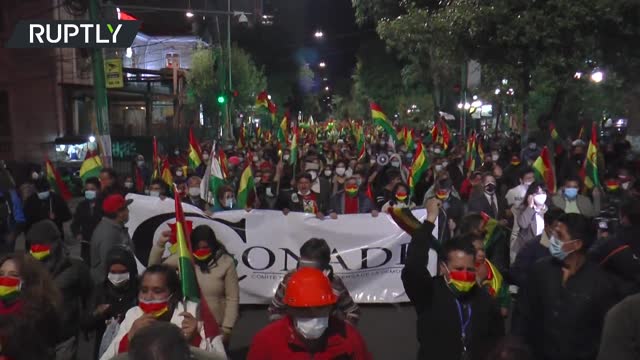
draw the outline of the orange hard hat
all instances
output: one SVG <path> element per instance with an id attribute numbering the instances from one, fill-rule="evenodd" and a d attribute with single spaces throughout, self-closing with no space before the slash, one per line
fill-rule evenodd
<path id="1" fill-rule="evenodd" d="M 317 269 L 309 267 L 303 267 L 293 273 L 287 284 L 284 299 L 284 303 L 291 307 L 321 307 L 335 304 L 337 300 L 336 296 L 333 292 L 331 284 L 326 275 L 321 271 Z"/>

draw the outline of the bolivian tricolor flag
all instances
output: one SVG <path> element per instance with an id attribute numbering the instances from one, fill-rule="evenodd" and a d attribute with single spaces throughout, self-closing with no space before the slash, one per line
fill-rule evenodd
<path id="1" fill-rule="evenodd" d="M 189 134 L 189 146 L 190 146 L 189 150 L 188 159 L 190 169 L 195 170 L 202 164 L 202 151 L 199 143 L 195 137 L 193 133 L 193 129 L 190 127 Z"/>
<path id="2" fill-rule="evenodd" d="M 407 151 L 414 151 L 416 147 L 416 144 L 414 139 L 415 137 L 414 133 L 414 129 L 411 129 L 406 131 L 405 138 L 405 144 L 407 148 Z"/>
<path id="3" fill-rule="evenodd" d="M 173 176 L 171 172 L 170 165 L 168 159 L 165 158 L 163 162 L 162 170 L 161 175 L 162 180 L 166 183 L 169 188 L 173 188 Z"/>
<path id="4" fill-rule="evenodd" d="M 283 148 L 288 144 L 288 135 L 289 116 L 288 111 L 284 116 L 277 130 L 277 136 L 278 140 Z"/>
<path id="5" fill-rule="evenodd" d="M 97 153 L 95 153 L 92 151 L 88 151 L 86 154 L 85 159 L 82 164 L 80 170 L 80 176 L 83 182 L 86 182 L 87 179 L 93 177 L 98 177 L 103 168 L 103 165 L 101 160 Z"/>
<path id="6" fill-rule="evenodd" d="M 179 272 L 183 297 L 187 300 L 200 303 L 199 309 L 200 315 L 198 320 L 203 322 L 203 326 L 206 339 L 214 338 L 220 334 L 218 326 L 205 299 L 202 295 L 197 281 L 190 243 L 189 235 L 186 231 L 186 222 L 178 190 L 174 188 L 174 193 L 176 220 L 175 229 L 176 227 L 176 237 L 178 246 L 179 266 Z"/>
<path id="7" fill-rule="evenodd" d="M 555 175 L 549 152 L 547 147 L 545 146 L 541 152 L 540 156 L 536 160 L 532 165 L 536 179 L 536 180 L 545 184 L 547 188 L 550 193 L 556 193 L 556 182 Z"/>
<path id="8" fill-rule="evenodd" d="M 3 302 L 8 303 L 12 302 L 19 296 L 21 289 L 21 282 L 20 278 L 16 277 L 6 276 L 2 276 L 0 279 L 0 298 Z"/>
<path id="9" fill-rule="evenodd" d="M 46 176 L 49 183 L 52 189 L 57 193 L 66 201 L 70 200 L 73 196 L 51 162 L 47 159 L 45 163 L 46 169 Z"/>
<path id="10" fill-rule="evenodd" d="M 251 167 L 251 163 L 250 160 L 242 173 L 239 184 L 237 196 L 237 208 L 243 209 L 247 207 L 249 201 L 249 197 L 252 191 L 254 191 L 255 186 L 254 183 L 254 179 Z M 250 159 L 249 155 L 246 157 Z"/>
<path id="11" fill-rule="evenodd" d="M 364 131 L 362 126 L 358 124 L 354 124 L 354 135 L 356 142 L 356 148 L 358 153 L 357 157 L 358 161 L 362 160 L 364 157 L 366 153 L 365 142 L 365 138 Z"/>
<path id="12" fill-rule="evenodd" d="M 298 157 L 298 144 L 299 134 L 298 127 L 294 124 L 292 131 L 292 140 L 290 146 L 290 156 L 289 161 L 290 165 L 294 165 L 297 163 Z"/>
<path id="13" fill-rule="evenodd" d="M 393 140 L 394 144 L 398 142 L 397 134 L 392 124 L 384 113 L 379 105 L 373 102 L 370 105 L 372 119 L 375 125 L 382 127 L 384 130 L 390 137 Z"/>
<path id="14" fill-rule="evenodd" d="M 409 185 L 411 194 L 413 197 L 415 186 L 420 180 L 423 174 L 429 167 L 429 161 L 423 146 L 421 142 L 419 142 L 416 149 L 409 175 Z"/>
<path id="15" fill-rule="evenodd" d="M 598 154 L 597 131 L 597 126 L 595 121 L 592 126 L 591 138 L 589 144 L 586 157 L 581 174 L 584 180 L 584 184 L 587 189 L 591 189 L 595 187 L 599 187 L 600 183 L 598 171 Z"/>

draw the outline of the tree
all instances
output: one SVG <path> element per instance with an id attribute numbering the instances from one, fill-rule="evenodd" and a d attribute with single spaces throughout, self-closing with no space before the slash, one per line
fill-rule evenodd
<path id="1" fill-rule="evenodd" d="M 234 104 L 235 108 L 243 111 L 249 106 L 253 106 L 258 93 L 267 88 L 267 83 L 263 69 L 258 67 L 254 62 L 250 55 L 245 51 L 237 46 L 233 46 L 231 50 L 232 74 L 232 90 L 238 91 L 238 95 L 234 100 Z"/>
<path id="2" fill-rule="evenodd" d="M 214 67 L 220 62 L 220 52 L 216 52 L 212 49 L 206 49 L 202 48 L 194 51 L 192 55 L 191 68 L 187 74 L 187 82 L 188 86 L 187 95 L 187 105 L 193 108 L 198 108 L 202 104 L 203 114 L 207 124 L 215 129 L 219 128 L 218 106 L 216 101 L 217 93 L 220 89 L 220 83 L 218 77 L 215 73 Z"/>

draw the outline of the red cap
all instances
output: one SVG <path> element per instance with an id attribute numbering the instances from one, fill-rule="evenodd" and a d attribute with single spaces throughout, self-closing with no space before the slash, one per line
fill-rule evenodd
<path id="1" fill-rule="evenodd" d="M 228 158 L 228 162 L 232 165 L 236 166 L 240 165 L 241 161 L 240 161 L 239 157 L 235 156 L 232 156 Z"/>
<path id="2" fill-rule="evenodd" d="M 113 194 L 106 197 L 103 202 L 102 209 L 105 214 L 112 214 L 116 213 L 124 208 L 134 201 L 131 199 L 127 200 L 120 194 Z"/>

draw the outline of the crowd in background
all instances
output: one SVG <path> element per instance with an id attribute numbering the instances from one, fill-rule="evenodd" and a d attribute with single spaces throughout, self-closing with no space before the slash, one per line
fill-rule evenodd
<path id="1" fill-rule="evenodd" d="M 129 218 L 127 193 L 140 193 L 170 201 L 174 190 L 184 201 L 212 215 L 222 211 L 259 209 L 309 213 L 326 222 L 347 214 L 369 214 L 373 217 L 390 216 L 412 236 L 401 280 L 417 313 L 418 359 L 637 359 L 640 334 L 632 320 L 640 305 L 640 244 L 636 238 L 640 225 L 638 165 L 632 161 L 629 144 L 621 140 L 601 144 L 598 167 L 602 185 L 586 192 L 582 171 L 588 146 L 579 139 L 554 151 L 556 190 L 548 188 L 532 166 L 541 153 L 542 141 L 531 137 L 522 145 L 519 137 L 503 135 L 485 138 L 485 154 L 474 169 L 468 169 L 466 144 L 424 143 L 429 163 L 422 176 L 410 186 L 414 153 L 405 143 L 395 144 L 385 135 L 377 135 L 360 155 L 351 137 L 299 142 L 299 151 L 255 139 L 240 147 L 229 145 L 220 149 L 203 148 L 200 167 L 189 169 L 187 151 L 177 148 L 168 157 L 173 183 L 166 183 L 140 154 L 133 161 L 136 170 L 122 176 L 105 167 L 97 177 L 84 180 L 84 199 L 72 209 L 41 172 L 34 171 L 29 181 L 16 185 L 4 163 L 0 172 L 0 234 L 3 255 L 0 264 L 0 353 L 9 359 L 76 359 L 79 337 L 88 332 L 96 332 L 95 358 L 108 359 L 127 354 L 136 360 L 141 348 L 183 350 L 199 358 L 225 358 L 239 311 L 239 285 L 234 261 L 212 229 L 204 225 L 194 228 L 190 238 L 198 283 L 220 330 L 220 336 L 209 339 L 200 325 L 197 304 L 182 302 L 176 255 L 162 258 L 172 233 L 164 232 L 150 251 L 147 270 L 139 275 L 126 224 Z M 256 335 L 248 359 L 292 359 L 301 354 L 321 354 L 321 358 L 374 359 L 356 328 L 361 313 L 341 279 L 332 273 L 328 242 L 313 238 L 302 245 L 299 270 L 285 276 L 268 311 L 273 323 Z M 226 172 L 225 183 L 205 198 L 201 185 L 212 156 L 220 160 Z M 245 168 L 251 168 L 254 187 L 244 205 L 237 201 Z M 428 219 L 410 228 L 411 208 L 426 207 Z M 430 274 L 427 269 L 429 248 L 439 251 L 438 274 Z M 63 239 L 72 238 L 81 244 L 80 258 L 71 256 Z M 170 347 L 159 339 L 173 332 L 185 341 Z"/>

